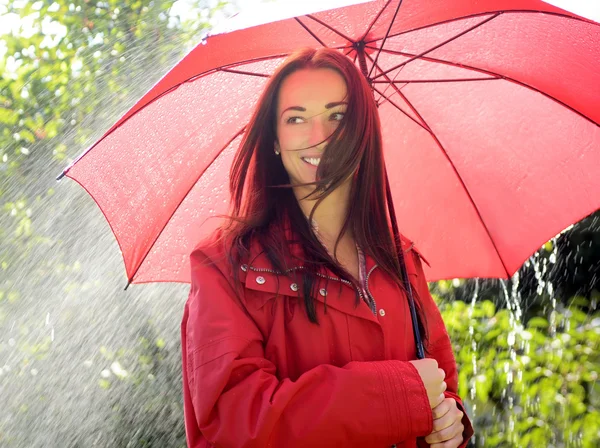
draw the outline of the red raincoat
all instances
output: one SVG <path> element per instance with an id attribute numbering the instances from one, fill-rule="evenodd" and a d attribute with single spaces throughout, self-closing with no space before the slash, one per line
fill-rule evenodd
<path id="1" fill-rule="evenodd" d="M 357 308 L 354 288 L 338 280 L 322 278 L 316 303 L 319 325 L 310 323 L 298 294 L 302 288 L 301 269 L 294 269 L 298 280 L 276 274 L 264 254 L 254 245 L 251 249 L 252 266 L 242 265 L 239 274 L 244 287 L 241 295 L 236 294 L 224 250 L 206 245 L 195 249 L 191 255 L 192 283 L 182 322 L 183 388 L 186 435 L 189 447 L 389 447 L 396 443 L 398 447 L 428 446 L 421 438 L 431 433 L 433 421 L 426 390 L 416 369 L 407 361 L 417 359 L 408 302 L 405 295 L 367 254 L 367 286 L 376 303 L 376 316 L 363 300 Z M 419 255 L 407 239 L 403 241 L 409 278 L 424 305 L 429 333 L 429 357 L 435 358 L 446 373 L 447 397 L 455 398 L 463 413 L 464 408 L 457 394 L 457 369 L 450 341 L 439 311 L 429 292 Z M 474 432 L 465 411 L 463 448 Z M 325 295 L 327 311 L 324 315 Z"/>

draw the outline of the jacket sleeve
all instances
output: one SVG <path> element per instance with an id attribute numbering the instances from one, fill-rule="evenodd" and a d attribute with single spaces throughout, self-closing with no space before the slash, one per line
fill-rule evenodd
<path id="1" fill-rule="evenodd" d="M 440 368 L 442 368 L 446 374 L 446 379 L 447 389 L 444 396 L 455 399 L 459 409 L 464 413 L 462 424 L 464 425 L 463 442 L 460 446 L 460 448 L 466 447 L 469 440 L 475 432 L 468 416 L 461 398 L 457 395 L 458 387 L 458 372 L 454 354 L 450 339 L 441 314 L 429 291 L 429 289 L 422 266 L 420 254 L 415 250 L 412 251 L 417 273 L 417 293 L 425 309 L 425 313 L 427 317 L 427 325 L 429 333 L 429 343 L 426 352 L 426 357 L 436 359 Z M 419 446 L 429 446 L 423 440 L 419 440 Z"/>
<path id="2" fill-rule="evenodd" d="M 206 440 L 214 446 L 229 447 L 385 446 L 429 434 L 432 429 L 432 418 L 426 391 L 417 371 L 410 363 L 400 361 L 352 362 L 342 367 L 320 365 L 304 373 L 296 381 L 278 379 L 275 365 L 265 357 L 263 336 L 244 306 L 243 299 L 238 298 L 226 276 L 216 267 L 210 266 L 205 255 L 197 249 L 192 255 L 192 284 L 182 323 L 182 337 L 185 415 L 189 446 L 204 446 L 199 437 L 190 441 L 190 428 L 193 424 Z"/>

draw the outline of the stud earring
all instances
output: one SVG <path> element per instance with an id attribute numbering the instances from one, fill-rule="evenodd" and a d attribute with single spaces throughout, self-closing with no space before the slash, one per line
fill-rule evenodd
<path id="1" fill-rule="evenodd" d="M 276 155 L 280 155 L 280 151 L 277 147 L 277 144 L 276 146 L 275 153 Z"/>

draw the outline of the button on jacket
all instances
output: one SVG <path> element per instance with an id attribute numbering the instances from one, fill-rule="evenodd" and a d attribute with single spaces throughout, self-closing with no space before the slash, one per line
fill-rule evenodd
<path id="1" fill-rule="evenodd" d="M 408 361 L 417 359 L 409 308 L 406 296 L 387 274 L 366 254 L 367 292 L 376 304 L 375 311 L 363 300 L 356 307 L 356 292 L 349 282 L 339 280 L 331 273 L 320 278 L 315 301 L 319 326 L 308 320 L 302 298 L 302 266 L 290 266 L 287 276 L 274 270 L 256 243 L 252 245 L 249 261 L 239 267 L 240 288 L 236 288 L 231 270 L 226 261 L 226 249 L 212 244 L 202 244 L 191 253 L 192 282 L 181 325 L 185 425 L 188 447 L 391 447 L 427 446 L 423 438 L 432 432 L 432 415 L 425 387 L 416 369 Z M 435 358 L 446 373 L 447 396 L 455 399 L 464 413 L 462 401 L 457 395 L 457 369 L 450 341 L 440 314 L 428 290 L 419 255 L 409 241 L 403 238 L 402 243 L 411 284 L 425 310 L 429 339 L 427 357 Z M 462 422 L 465 426 L 463 448 L 474 431 L 465 412 Z"/>

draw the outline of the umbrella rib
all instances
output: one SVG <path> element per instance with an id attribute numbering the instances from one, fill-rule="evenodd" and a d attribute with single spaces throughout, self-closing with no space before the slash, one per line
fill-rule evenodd
<path id="1" fill-rule="evenodd" d="M 482 216 L 462 178 L 449 156 L 447 152 L 442 144 L 426 121 L 408 99 L 394 83 L 392 86 L 408 105 L 415 114 L 422 122 L 446 158 L 463 188 L 479 218 L 482 225 L 488 235 L 490 241 L 493 246 L 504 269 L 508 277 L 510 277 L 509 272 L 495 243 L 487 226 L 486 226 Z"/>
<path id="2" fill-rule="evenodd" d="M 374 77 L 371 81 L 375 81 L 378 77 L 383 76 L 388 80 L 388 86 L 385 90 L 386 92 L 388 87 L 394 85 L 389 79 L 387 73 L 396 69 L 397 68 L 401 68 L 395 76 L 398 76 L 403 67 L 404 67 L 415 58 L 413 58 L 393 68 L 386 71 L 382 70 L 381 67 L 377 66 L 380 72 L 380 74 Z M 428 50 L 422 54 L 425 54 L 457 38 L 463 34 L 470 31 L 492 19 L 498 15 L 489 17 L 489 18 L 481 22 L 475 26 L 465 31 L 435 47 Z M 382 52 L 384 42 L 379 46 L 377 57 Z M 375 60 L 371 69 L 371 72 L 377 61 Z M 398 92 L 400 90 L 396 89 Z"/>
<path id="3" fill-rule="evenodd" d="M 285 57 L 289 55 L 288 53 L 282 53 L 280 54 L 272 55 L 261 57 L 253 58 L 241 61 L 239 61 L 212 68 L 201 73 L 194 75 L 187 79 L 180 82 L 179 84 L 175 85 L 168 90 L 162 93 L 159 97 L 167 93 L 178 87 L 183 84 L 188 82 L 195 81 L 200 78 L 214 73 L 220 71 L 232 70 L 235 66 L 236 67 L 251 63 L 267 61 L 280 58 Z"/>
<path id="4" fill-rule="evenodd" d="M 492 77 L 486 77 L 484 78 L 467 78 L 445 79 L 441 79 L 419 80 L 406 80 L 374 81 L 374 83 L 379 84 L 389 84 L 394 83 L 392 84 L 401 83 L 405 84 L 418 83 L 427 83 L 450 82 L 461 82 L 478 81 L 482 81 L 497 80 L 502 78 Z"/>
<path id="5" fill-rule="evenodd" d="M 174 209 L 171 215 L 154 240 L 148 247 L 144 256 L 128 280 L 128 283 L 125 289 L 132 283 L 135 276 L 146 259 L 152 249 L 166 228 L 168 223 L 177 211 L 201 178 L 207 170 L 222 153 L 235 139 L 245 131 L 247 125 L 245 125 L 229 140 L 227 142 L 216 154 L 213 158 L 199 174 L 196 180 L 191 185 L 189 189 L 178 204 Z"/>
<path id="6" fill-rule="evenodd" d="M 433 131 L 431 131 L 431 135 L 450 164 L 462 186 L 479 218 L 482 225 L 485 230 L 494 249 L 498 255 L 498 257 L 505 271 L 507 277 L 510 277 L 510 273 L 491 234 L 489 229 L 485 223 L 482 216 L 462 178 L 455 166 L 452 162 L 444 147 L 439 140 Z M 418 116 L 427 124 L 425 120 L 419 114 Z M 419 113 L 415 111 L 415 113 Z"/>
<path id="7" fill-rule="evenodd" d="M 317 42 L 324 47 L 327 48 L 327 45 L 312 32 L 298 17 L 295 17 L 296 22 L 300 24 Z"/>
<path id="8" fill-rule="evenodd" d="M 475 17 L 486 16 L 495 12 L 494 11 L 486 11 L 488 12 L 483 12 L 454 18 L 437 22 L 408 30 L 402 31 L 387 37 L 392 38 L 405 34 L 441 25 Z M 577 17 L 573 17 L 567 14 L 563 14 L 554 12 L 531 10 L 503 10 L 499 11 L 496 11 L 497 14 L 530 13 L 556 16 L 568 19 L 575 20 L 589 24 L 600 26 L 600 24 L 597 23 L 588 19 Z M 380 40 L 382 38 L 376 38 L 369 41 L 365 41 L 366 45 Z"/>
<path id="9" fill-rule="evenodd" d="M 420 123 L 408 114 L 400 107 L 393 101 L 388 97 L 387 97 L 378 89 L 374 87 L 372 87 L 374 91 L 381 95 L 381 96 L 408 118 L 414 122 L 414 123 L 428 132 L 431 133 L 431 130 L 424 126 L 423 123 Z M 379 105 L 378 106 L 384 103 L 382 102 L 377 104 Z"/>
<path id="10" fill-rule="evenodd" d="M 385 10 L 391 4 L 392 0 L 388 0 L 388 2 L 384 5 L 376 16 L 371 22 L 363 35 L 359 40 L 360 41 L 364 41 L 374 25 Z"/>
<path id="11" fill-rule="evenodd" d="M 378 91 L 383 97 L 417 124 L 426 130 L 427 132 L 432 133 L 432 131 L 426 123 L 420 116 L 412 105 L 401 92 L 399 88 L 393 83 L 391 81 L 387 75 L 384 77 L 389 81 L 389 85 L 394 89 L 409 106 L 418 117 L 422 120 L 420 123 L 408 114 L 402 109 L 398 106 L 393 103 L 390 95 L 389 97 L 385 96 L 385 90 L 383 94 Z M 373 62 L 372 58 L 368 55 L 366 56 Z M 382 69 L 379 66 L 376 67 L 380 70 Z"/>
<path id="12" fill-rule="evenodd" d="M 194 81 L 200 78 L 214 73 L 218 71 L 227 71 L 234 70 L 230 67 L 236 67 L 251 63 L 271 60 L 289 56 L 290 53 L 281 53 L 278 54 L 254 58 L 239 61 L 213 68 L 202 73 L 197 74 L 187 79 L 182 81 L 178 84 L 173 86 L 168 90 L 162 93 L 157 98 L 167 93 L 169 93 L 180 85 L 190 81 Z M 331 47 L 329 48 L 340 50 L 351 48 L 346 45 L 335 47 Z M 243 74 L 256 75 L 255 73 L 249 72 Z"/>
<path id="13" fill-rule="evenodd" d="M 536 92 L 550 99 L 567 108 L 595 125 L 600 126 L 600 124 L 576 109 L 557 98 L 533 86 L 518 80 L 512 77 L 501 74 L 493 71 L 459 63 L 457 63 L 436 58 L 428 57 L 422 57 L 418 58 L 431 62 L 435 62 L 473 71 L 489 75 L 493 77 L 511 82 Z M 409 53 L 390 50 L 382 50 L 388 53 L 411 57 L 416 55 Z"/>
<path id="14" fill-rule="evenodd" d="M 309 14 L 305 16 L 315 21 L 321 25 L 327 28 L 341 37 L 345 39 L 350 43 L 354 43 L 354 40 L 347 36 L 342 33 L 328 24 L 310 14 Z"/>
<path id="15" fill-rule="evenodd" d="M 479 27 L 499 16 L 502 13 L 497 13 L 473 26 L 455 35 L 441 43 L 436 45 L 413 57 L 377 75 L 373 79 L 373 80 L 385 75 L 390 72 L 399 68 L 443 46 L 453 41 Z"/>
<path id="16" fill-rule="evenodd" d="M 57 182 L 67 175 L 68 171 L 94 148 L 115 131 L 125 124 L 132 117 L 164 96 L 172 92 L 185 83 L 194 81 L 200 78 L 214 73 L 220 71 L 224 71 L 224 68 L 231 67 L 236 67 L 240 65 L 254 62 L 258 62 L 270 60 L 288 56 L 288 53 L 284 53 L 274 55 L 259 57 L 224 65 L 220 67 L 216 67 L 201 73 L 197 74 L 174 85 L 150 100 L 150 101 L 142 106 L 129 116 L 117 125 L 113 125 L 102 137 L 73 160 L 56 178 Z M 123 119 L 131 110 L 130 108 L 119 120 Z"/>
<path id="17" fill-rule="evenodd" d="M 228 72 L 227 73 L 246 75 L 251 76 L 252 76 L 268 78 L 270 77 L 270 75 L 261 73 L 256 73 L 238 70 L 230 69 L 225 68 L 227 69 L 220 69 L 216 71 Z"/>
<path id="18" fill-rule="evenodd" d="M 377 64 L 378 58 L 381 52 L 381 50 L 384 46 L 387 39 L 394 23 L 402 3 L 402 0 L 400 0 L 397 6 L 392 19 L 389 25 L 385 35 L 378 49 L 372 66 L 367 75 L 367 79 L 371 80 L 371 74 L 374 68 Z"/>
<path id="19" fill-rule="evenodd" d="M 347 57 L 350 57 L 350 54 L 356 50 L 352 47 L 349 47 L 348 51 L 343 54 Z M 353 63 L 356 64 L 356 61 L 358 57 L 358 52 L 355 52 L 353 58 Z"/>
<path id="20" fill-rule="evenodd" d="M 385 94 L 386 94 L 389 87 L 393 86 L 393 82 L 396 81 L 395 77 L 400 74 L 404 67 L 402 67 L 396 74 L 393 80 L 389 80 L 389 76 L 385 75 L 386 81 L 383 81 L 388 84 L 383 91 L 382 96 L 386 99 L 391 102 L 390 97 L 386 97 Z M 368 58 L 369 58 L 373 65 L 372 70 L 376 63 L 368 53 L 365 53 Z M 377 65 L 377 69 L 381 72 L 383 72 L 382 68 L 381 67 Z M 371 84 L 372 86 L 372 81 Z"/>

